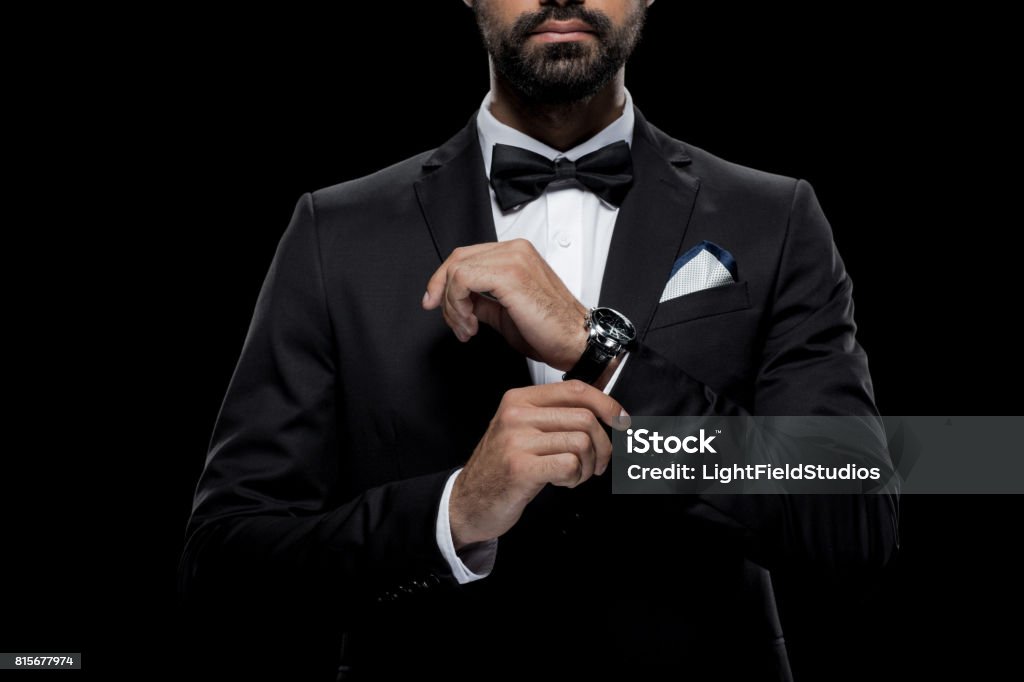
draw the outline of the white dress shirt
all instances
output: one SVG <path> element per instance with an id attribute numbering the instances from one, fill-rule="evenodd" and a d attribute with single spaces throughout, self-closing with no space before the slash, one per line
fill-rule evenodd
<path id="1" fill-rule="evenodd" d="M 606 202 L 571 179 L 553 181 L 539 198 L 503 212 L 491 188 L 491 203 L 497 239 L 501 241 L 522 238 L 529 240 L 574 296 L 588 309 L 597 306 L 606 262 L 618 208 Z M 632 144 L 634 117 L 632 98 L 626 90 L 624 111 L 616 120 L 592 137 L 569 150 L 561 152 L 497 120 L 490 112 L 491 92 L 485 96 L 478 112 L 477 125 L 485 173 L 489 178 L 493 145 L 498 143 L 522 148 L 554 160 L 561 157 L 573 160 L 620 140 Z M 497 539 L 465 547 L 457 553 L 454 548 L 448 514 L 449 498 L 460 468 L 448 480 L 440 502 L 436 526 L 436 539 L 458 582 L 465 583 L 489 576 L 496 555 Z M 564 372 L 537 361 L 527 359 L 533 384 L 560 382 Z M 625 355 L 603 391 L 610 391 L 627 360 Z"/>

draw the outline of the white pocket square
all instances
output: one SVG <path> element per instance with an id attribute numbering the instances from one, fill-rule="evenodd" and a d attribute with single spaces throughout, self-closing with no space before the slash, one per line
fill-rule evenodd
<path id="1" fill-rule="evenodd" d="M 736 282 L 736 261 L 728 251 L 710 241 L 702 241 L 679 257 L 675 262 L 659 302 L 670 300 L 701 290 Z"/>

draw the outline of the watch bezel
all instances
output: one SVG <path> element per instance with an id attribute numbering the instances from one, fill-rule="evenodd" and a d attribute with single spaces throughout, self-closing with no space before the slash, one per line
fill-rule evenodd
<path id="1" fill-rule="evenodd" d="M 598 379 L 610 362 L 622 353 L 635 348 L 636 329 L 631 320 L 620 312 L 609 307 L 592 307 L 585 313 L 584 326 L 588 334 L 586 348 L 574 366 L 562 376 L 567 381 L 570 377 L 592 383 Z M 603 314 L 609 314 L 621 321 L 626 329 L 632 331 L 632 335 L 617 333 L 617 330 L 601 322 Z"/>
<path id="2" fill-rule="evenodd" d="M 636 328 L 629 318 L 620 312 L 610 307 L 596 307 L 587 312 L 587 324 L 591 340 L 596 342 L 600 346 L 615 354 L 625 347 L 629 346 L 636 339 Z M 612 314 L 632 330 L 632 335 L 622 335 L 617 329 L 604 325 L 599 317 L 603 314 Z"/>

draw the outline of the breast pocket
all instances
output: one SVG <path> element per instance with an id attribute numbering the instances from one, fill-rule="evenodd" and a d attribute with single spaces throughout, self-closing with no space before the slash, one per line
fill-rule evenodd
<path id="1" fill-rule="evenodd" d="M 743 281 L 701 290 L 659 303 L 649 329 L 651 331 L 698 319 L 751 308 L 747 282 Z"/>

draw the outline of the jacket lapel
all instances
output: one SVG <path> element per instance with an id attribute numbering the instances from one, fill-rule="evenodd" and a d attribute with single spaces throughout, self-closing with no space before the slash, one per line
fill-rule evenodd
<path id="1" fill-rule="evenodd" d="M 490 192 L 476 130 L 476 112 L 462 130 L 433 152 L 423 164 L 424 176 L 414 183 L 415 191 L 440 259 L 445 260 L 458 246 L 497 241 L 491 206 Z"/>
<path id="2" fill-rule="evenodd" d="M 600 304 L 620 311 L 635 323 L 640 339 L 646 333 L 688 226 L 699 188 L 699 178 L 679 169 L 689 165 L 690 159 L 681 144 L 650 125 L 635 107 L 635 122 L 632 148 L 634 172 L 634 184 L 620 207 L 613 233 L 600 293 Z"/>
<path id="3" fill-rule="evenodd" d="M 414 189 L 437 252 L 439 266 L 456 247 L 497 241 L 491 205 L 490 189 L 486 176 L 476 128 L 476 111 L 462 130 L 433 152 L 423 164 L 424 175 L 414 183 Z M 502 391 L 514 386 L 525 386 L 531 383 L 527 361 L 510 347 L 497 331 L 483 325 L 481 331 L 464 349 L 461 356 L 469 364 L 480 368 L 481 374 L 469 373 L 477 382 L 482 375 L 497 392 L 499 400 Z"/>

